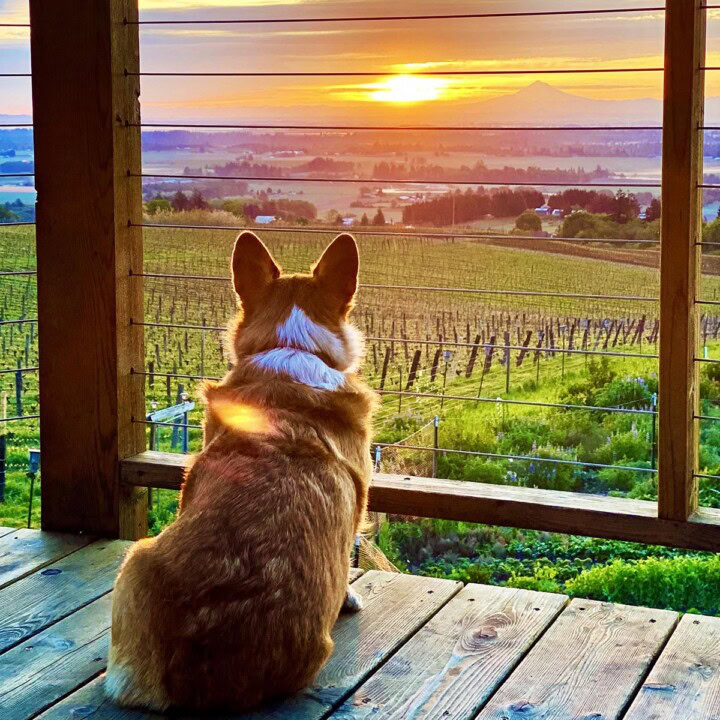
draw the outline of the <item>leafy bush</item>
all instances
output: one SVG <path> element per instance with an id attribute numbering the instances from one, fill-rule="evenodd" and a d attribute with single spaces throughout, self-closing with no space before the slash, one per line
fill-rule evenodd
<path id="1" fill-rule="evenodd" d="M 649 459 L 650 454 L 649 441 L 645 434 L 632 430 L 628 432 L 614 434 L 606 444 L 602 446 L 590 455 L 589 461 L 602 464 L 619 464 L 626 465 L 630 463 Z"/>
<path id="2" fill-rule="evenodd" d="M 606 486 L 608 490 L 613 490 L 625 492 L 629 492 L 637 485 L 638 479 L 642 474 L 631 470 L 619 468 L 604 468 L 598 471 L 597 476 L 599 482 Z"/>
<path id="3" fill-rule="evenodd" d="M 570 491 L 577 488 L 578 481 L 575 475 L 575 467 L 571 465 L 536 461 L 523 461 L 516 463 L 516 471 L 523 485 L 545 489 Z M 562 460 L 574 460 L 573 454 L 563 449 L 548 446 L 539 448 L 533 454 L 540 459 L 544 458 Z"/>
<path id="4" fill-rule="evenodd" d="M 565 591 L 572 596 L 627 604 L 670 609 L 686 612 L 694 608 L 703 614 L 714 615 L 720 614 L 720 556 L 703 557 L 652 558 L 632 563 L 616 560 L 604 567 L 596 567 L 583 572 L 576 578 L 565 583 Z"/>
<path id="5" fill-rule="evenodd" d="M 542 224 L 541 219 L 537 216 L 535 212 L 531 210 L 527 210 L 517 217 L 515 223 L 515 229 L 525 232 L 538 232 L 542 230 Z"/>
<path id="6" fill-rule="evenodd" d="M 597 404 L 606 407 L 630 407 L 637 409 L 645 405 L 649 405 L 653 394 L 657 392 L 657 378 L 629 377 L 621 379 L 615 379 L 603 386 L 595 395 Z"/>
<path id="7" fill-rule="evenodd" d="M 560 397 L 561 401 L 568 404 L 592 406 L 600 404 L 596 401 L 596 392 L 614 380 L 617 374 L 611 367 L 607 357 L 602 357 L 599 362 L 591 359 L 588 365 L 586 378 L 570 385 L 561 392 Z"/>
<path id="8" fill-rule="evenodd" d="M 544 445 L 550 441 L 550 429 L 547 423 L 540 420 L 530 419 L 515 419 L 508 424 L 508 429 L 499 436 L 498 448 L 501 454 L 528 454 L 534 451 L 538 445 Z"/>
<path id="9" fill-rule="evenodd" d="M 597 413 L 584 411 L 575 411 L 571 412 L 556 412 L 550 422 L 551 427 L 549 440 L 551 444 L 563 447 L 578 447 L 578 460 L 588 460 L 592 453 L 608 441 L 608 432 L 597 421 Z"/>
<path id="10" fill-rule="evenodd" d="M 462 480 L 484 483 L 495 484 L 505 484 L 507 481 L 507 470 L 498 463 L 478 457 L 471 457 L 466 459 L 462 472 Z"/>
<path id="11" fill-rule="evenodd" d="M 557 593 L 562 592 L 561 586 L 557 581 L 557 570 L 541 563 L 535 563 L 533 570 L 532 575 L 525 575 L 513 574 L 506 583 L 508 587 L 545 592 L 552 592 Z"/>
<path id="12" fill-rule="evenodd" d="M 443 438 L 452 438 L 452 445 L 453 449 L 492 453 L 497 451 L 497 439 L 490 422 L 479 422 L 468 412 L 454 414 L 442 421 L 440 431 Z"/>

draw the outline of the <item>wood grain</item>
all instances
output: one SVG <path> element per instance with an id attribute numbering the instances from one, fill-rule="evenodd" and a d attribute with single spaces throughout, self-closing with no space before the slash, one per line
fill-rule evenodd
<path id="1" fill-rule="evenodd" d="M 718 720 L 720 716 L 720 618 L 686 615 L 682 619 L 627 714 L 625 720 L 663 720 L 671 718 L 694 720 Z"/>
<path id="2" fill-rule="evenodd" d="M 18 528 L 0 527 L 0 538 L 4 537 L 4 536 L 9 534 L 18 530 Z"/>
<path id="3" fill-rule="evenodd" d="M 349 573 L 349 582 L 352 583 L 359 579 L 365 572 L 362 568 L 350 568 Z"/>
<path id="4" fill-rule="evenodd" d="M 469 584 L 456 596 L 376 673 L 351 696 L 333 716 L 346 720 L 350 718 L 399 718 L 457 720 L 473 718 L 488 698 L 501 684 L 546 628 L 561 611 L 567 602 L 567 596 Z"/>
<path id="5" fill-rule="evenodd" d="M 0 590 L 0 652 L 5 651 L 67 616 L 79 608 L 109 592 L 112 588 L 117 571 L 129 544 L 123 541 L 98 541 L 54 563 L 49 567 L 38 571 Z"/>
<path id="6" fill-rule="evenodd" d="M 685 522 L 658 518 L 657 504 L 653 502 L 567 492 L 395 475 L 375 474 L 370 491 L 370 510 L 395 514 L 438 518 L 557 532 L 713 551 L 720 551 L 720 510 L 700 508 Z M 127 484 L 176 489 L 181 486 L 186 459 L 181 455 L 148 451 L 122 461 L 122 481 Z"/>
<path id="7" fill-rule="evenodd" d="M 702 223 L 702 190 L 697 186 L 702 182 L 703 149 L 704 83 L 704 73 L 699 70 L 705 60 L 706 32 L 706 11 L 701 9 L 702 0 L 667 0 L 666 9 L 663 142 L 662 199 L 659 366 L 659 516 L 666 519 L 685 521 L 697 507 L 697 473 L 699 389 L 698 367 L 694 360 L 697 344 L 697 298 L 700 251 L 696 243 L 700 239 Z"/>
<path id="8" fill-rule="evenodd" d="M 20 720 L 31 717 L 67 695 L 93 678 L 106 668 L 109 645 L 109 634 L 111 610 L 111 595 L 107 594 L 35 636 L 29 639 L 0 656 L 0 705 L 4 717 Z"/>
<path id="9" fill-rule="evenodd" d="M 110 703 L 105 697 L 103 691 L 103 677 L 93 680 L 37 716 L 37 720 L 102 720 L 170 720 L 184 720 L 187 716 L 180 714 L 162 715 L 120 708 Z M 220 717 L 212 716 L 214 720 L 221 720 Z M 197 715 L 193 720 L 202 720 Z M 236 715 L 235 720 L 241 720 Z"/>
<path id="10" fill-rule="evenodd" d="M 57 533 L 50 533 L 32 529 L 19 529 L 0 538 L 0 588 L 68 555 L 93 541 L 94 537 Z"/>
<path id="11" fill-rule="evenodd" d="M 574 599 L 477 717 L 481 720 L 518 720 L 532 718 L 547 720 L 575 720 L 580 718 L 598 720 L 618 720 L 677 621 L 678 613 Z"/>
<path id="12" fill-rule="evenodd" d="M 350 693 L 390 655 L 459 591 L 461 584 L 450 581 L 374 571 L 369 571 L 353 585 L 367 602 L 365 608 L 357 614 L 344 614 L 340 616 L 333 633 L 336 646 L 335 652 L 312 686 L 300 695 L 285 702 L 266 707 L 263 711 L 242 715 L 243 720 L 278 719 L 304 720 L 323 717 Z M 162 716 L 118 709 L 104 701 L 100 681 L 95 681 L 59 703 L 41 716 L 42 720 L 68 720 L 74 710 L 77 717 L 90 717 L 94 720 L 155 720 Z M 238 716 L 215 715 L 215 720 L 239 720 Z M 190 720 L 191 716 L 180 713 L 172 715 L 173 720 Z"/>
<path id="13" fill-rule="evenodd" d="M 461 583 L 394 573 L 369 571 L 353 585 L 365 601 L 365 608 L 358 613 L 341 615 L 334 629 L 335 652 L 312 686 L 298 696 L 281 704 L 248 716 L 255 719 L 268 718 L 318 719 L 338 705 L 389 656 L 424 624 L 451 598 L 463 587 Z"/>
<path id="14" fill-rule="evenodd" d="M 37 191 L 37 259 L 40 407 L 40 425 L 43 448 L 42 519 L 43 529 L 84 532 L 114 538 L 120 533 L 119 459 L 144 450 L 144 428 L 131 420 L 144 413 L 143 382 L 130 375 L 130 367 L 143 368 L 143 327 L 131 326 L 130 318 L 142 309 L 142 284 L 129 274 L 142 260 L 142 231 L 129 223 L 141 219 L 140 179 L 127 175 L 140 169 L 140 130 L 125 124 L 138 121 L 137 78 L 126 78 L 123 71 L 137 66 L 137 26 L 123 24 L 137 12 L 137 0 L 31 0 L 30 5 L 36 187 Z M 140 515 L 134 523 L 124 520 L 135 529 L 143 522 Z"/>

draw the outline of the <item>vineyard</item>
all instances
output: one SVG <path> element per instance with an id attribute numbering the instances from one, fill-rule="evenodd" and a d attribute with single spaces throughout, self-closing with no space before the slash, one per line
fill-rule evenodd
<path id="1" fill-rule="evenodd" d="M 652 496 L 658 332 L 658 275 L 655 249 L 510 238 L 506 241 L 467 237 L 403 237 L 381 232 L 358 236 L 362 264 L 360 292 L 353 318 L 368 337 L 364 375 L 383 397 L 376 424 L 378 470 L 542 486 L 575 490 Z M 145 383 L 149 411 L 175 404 L 185 394 L 193 401 L 200 377 L 220 377 L 231 362 L 223 343 L 223 330 L 236 309 L 228 275 L 229 258 L 236 231 L 217 228 L 179 229 L 159 226 L 145 228 L 145 318 L 146 367 L 136 370 L 136 382 Z M 0 227 L 0 337 L 4 361 L 0 384 L 6 417 L 37 415 L 37 371 L 36 285 L 34 275 L 11 275 L 34 267 L 33 228 L 24 227 Z M 28 449 L 39 445 L 37 419 L 3 423 L 8 432 L 6 504 L 0 506 L 0 522 L 18 524 L 26 520 L 28 500 Z M 333 235 L 300 228 L 292 232 L 258 231 L 286 272 L 306 272 Z M 701 351 L 712 358 L 720 351 L 720 315 L 706 314 L 701 318 Z M 226 213 L 186 213 L 152 218 L 177 224 L 232 224 Z M 154 432 L 156 449 L 181 451 L 181 428 L 158 425 Z M 200 448 L 202 412 L 198 405 L 189 415 L 189 450 Z M 703 278 L 703 296 L 711 299 L 720 296 L 720 280 L 711 264 Z M 169 493 L 165 505 L 155 509 L 157 521 L 169 518 L 173 501 Z M 707 450 L 706 467 L 713 468 L 720 460 Z M 33 518 L 38 519 L 39 500 L 34 503 Z M 435 446 L 458 453 L 432 451 Z M 614 475 L 605 465 L 621 468 Z M 582 391 L 592 379 L 596 387 Z"/>

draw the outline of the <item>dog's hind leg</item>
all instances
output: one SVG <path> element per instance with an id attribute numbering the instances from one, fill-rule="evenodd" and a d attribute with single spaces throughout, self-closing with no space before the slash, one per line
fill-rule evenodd
<path id="1" fill-rule="evenodd" d="M 343 611 L 348 612 L 359 612 L 363 607 L 363 598 L 350 586 L 348 586 L 346 596 L 343 605 Z"/>

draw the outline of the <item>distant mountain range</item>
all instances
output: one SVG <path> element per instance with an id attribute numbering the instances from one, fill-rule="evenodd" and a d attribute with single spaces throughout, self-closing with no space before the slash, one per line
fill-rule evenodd
<path id="1" fill-rule="evenodd" d="M 0 125 L 4 124 L 19 123 L 28 123 L 32 122 L 32 117 L 29 115 L 16 115 L 0 114 Z"/>
<path id="2" fill-rule="evenodd" d="M 546 83 L 538 81 L 516 92 L 463 106 L 463 112 L 474 123 L 500 122 L 513 125 L 598 125 L 610 123 L 621 124 L 659 124 L 662 119 L 662 101 L 650 98 L 617 100 L 603 100 L 585 97 L 564 91 Z"/>

